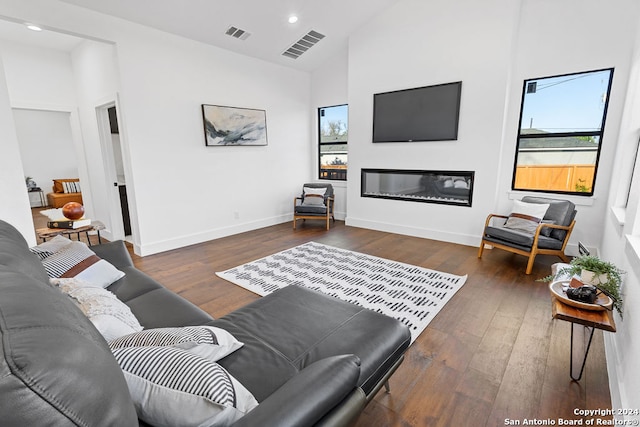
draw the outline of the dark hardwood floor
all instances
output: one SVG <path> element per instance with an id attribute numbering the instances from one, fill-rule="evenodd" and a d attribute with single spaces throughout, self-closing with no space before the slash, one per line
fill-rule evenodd
<path id="1" fill-rule="evenodd" d="M 442 310 L 408 350 L 404 362 L 390 380 L 391 393 L 380 392 L 365 410 L 358 423 L 358 427 L 385 426 L 485 426 L 526 425 L 524 420 L 541 420 L 577 419 L 574 409 L 602 409 L 611 407 L 602 332 L 596 331 L 582 381 L 573 383 L 569 376 L 570 323 L 552 320 L 549 287 L 535 279 L 549 274 L 551 264 L 560 260 L 549 256 L 538 256 L 532 275 L 524 275 L 527 258 L 498 250 L 486 250 L 481 261 L 477 257 L 477 248 L 345 226 L 340 220 L 326 232 L 321 222 L 307 221 L 294 231 L 290 222 L 146 257 L 132 256 L 137 267 L 214 316 L 219 317 L 260 297 L 217 277 L 215 273 L 309 241 L 313 241 L 454 274 L 468 275 L 467 282 Z"/>

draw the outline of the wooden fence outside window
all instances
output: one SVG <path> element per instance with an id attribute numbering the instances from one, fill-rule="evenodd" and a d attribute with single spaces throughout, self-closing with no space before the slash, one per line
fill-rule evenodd
<path id="1" fill-rule="evenodd" d="M 514 189 L 521 190 L 547 190 L 569 192 L 591 192 L 595 173 L 595 165 L 591 164 L 583 164 L 579 165 L 524 165 L 516 167 L 516 173 Z"/>

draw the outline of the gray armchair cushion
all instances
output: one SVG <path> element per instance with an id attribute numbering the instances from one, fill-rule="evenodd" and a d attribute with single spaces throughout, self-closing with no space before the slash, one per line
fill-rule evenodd
<path id="1" fill-rule="evenodd" d="M 530 250 L 533 245 L 534 235 L 529 233 L 502 227 L 496 227 L 490 226 L 485 229 L 485 239 L 491 241 L 498 243 L 504 243 L 506 242 L 517 246 L 524 250 Z M 538 247 L 542 249 L 561 249 L 563 241 L 550 237 L 539 235 Z"/>
<path id="2" fill-rule="evenodd" d="M 551 233 L 554 229 L 550 227 L 542 227 L 540 231 L 540 234 L 544 236 L 549 237 L 551 236 Z M 552 220 L 543 220 L 542 223 L 545 224 L 556 224 L 556 222 Z"/>
<path id="3" fill-rule="evenodd" d="M 571 201 L 553 199 L 540 197 L 527 196 L 522 198 L 522 202 L 533 203 L 550 204 L 544 216 L 543 222 L 566 226 L 570 225 L 576 215 L 575 206 Z M 500 226 L 487 226 L 484 232 L 484 238 L 489 241 L 506 244 L 516 247 L 523 250 L 529 251 L 533 245 L 534 234 L 529 233 Z M 538 239 L 538 248 L 545 249 L 562 249 L 563 242 L 567 231 L 543 227 Z"/>
<path id="4" fill-rule="evenodd" d="M 327 210 L 327 206 L 323 205 L 300 205 L 295 207 L 295 213 L 309 215 L 307 214 L 315 215 L 313 214 L 322 215 L 326 215 Z"/>

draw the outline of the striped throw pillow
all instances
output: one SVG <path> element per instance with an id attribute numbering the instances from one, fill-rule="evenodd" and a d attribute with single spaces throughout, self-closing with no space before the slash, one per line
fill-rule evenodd
<path id="1" fill-rule="evenodd" d="M 303 205 L 307 206 L 308 205 L 324 205 L 324 198 L 327 188 L 317 188 L 303 187 Z M 306 197 L 310 195 L 312 197 Z M 314 197 L 316 196 L 322 196 L 320 197 Z"/>
<path id="2" fill-rule="evenodd" d="M 71 243 L 71 240 L 61 235 L 58 235 L 53 238 L 36 246 L 30 248 L 30 251 L 38 256 L 42 260 L 48 257 L 61 250 Z"/>
<path id="3" fill-rule="evenodd" d="M 100 258 L 83 242 L 73 241 L 58 251 L 46 257 L 42 262 L 50 278 L 67 278 L 74 277 L 93 284 L 99 285 L 105 288 L 125 275 L 125 273 L 117 269 L 110 263 Z"/>
<path id="4" fill-rule="evenodd" d="M 108 343 L 112 350 L 127 347 L 160 346 L 170 346 L 183 349 L 191 353 L 196 354 L 214 362 L 219 360 L 243 346 L 243 344 L 237 340 L 228 332 L 220 328 L 208 326 L 189 326 L 185 327 L 163 328 L 148 329 L 121 337 Z"/>
<path id="5" fill-rule="evenodd" d="M 250 392 L 218 364 L 183 350 L 172 347 L 128 347 L 111 350 L 122 369 L 139 418 L 152 425 L 186 426 L 191 425 L 229 425 L 257 406 L 257 402 Z"/>
<path id="6" fill-rule="evenodd" d="M 63 192 L 66 193 L 74 193 L 81 192 L 80 183 L 81 182 L 73 181 L 64 181 L 63 183 L 62 181 L 63 188 Z"/>

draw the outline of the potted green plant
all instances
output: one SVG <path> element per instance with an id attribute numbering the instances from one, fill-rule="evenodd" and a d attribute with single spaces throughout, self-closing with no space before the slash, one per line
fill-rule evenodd
<path id="1" fill-rule="evenodd" d="M 613 264 L 591 255 L 581 255 L 572 259 L 568 267 L 561 268 L 556 275 L 561 276 L 566 276 L 571 277 L 574 275 L 579 275 L 583 283 L 595 286 L 612 299 L 614 307 L 622 317 L 622 308 L 623 300 L 620 291 L 623 271 Z M 546 281 L 551 281 L 556 276 L 552 275 L 546 277 L 540 280 Z"/>

